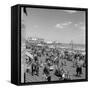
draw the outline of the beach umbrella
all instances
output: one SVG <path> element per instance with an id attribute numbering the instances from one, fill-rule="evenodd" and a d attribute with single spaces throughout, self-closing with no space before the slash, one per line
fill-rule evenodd
<path id="1" fill-rule="evenodd" d="M 25 52 L 25 56 L 26 55 L 32 59 L 34 58 L 33 55 L 28 52 Z"/>

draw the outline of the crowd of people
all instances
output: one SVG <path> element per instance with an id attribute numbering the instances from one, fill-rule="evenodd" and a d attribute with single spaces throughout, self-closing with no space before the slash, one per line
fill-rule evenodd
<path id="1" fill-rule="evenodd" d="M 57 76 L 58 80 L 72 80 L 73 73 L 72 75 L 71 73 L 68 68 L 68 67 L 75 68 L 75 75 L 73 76 L 77 77 L 81 77 L 81 76 L 83 73 L 82 68 L 85 68 L 86 64 L 85 57 L 85 53 L 84 56 L 81 52 L 74 50 L 65 49 L 55 48 L 51 48 L 48 46 L 44 46 L 32 45 L 32 43 L 29 47 L 27 46 L 26 45 L 26 49 L 29 54 L 30 55 L 26 54 L 25 53 L 26 58 L 25 56 L 25 63 L 27 66 L 26 71 L 25 69 L 25 73 L 27 73 L 32 76 L 34 77 L 35 76 L 40 77 L 44 77 L 46 81 L 52 81 L 53 75 L 52 77 L 52 73 L 56 78 Z M 68 65 L 68 64 L 70 61 L 71 65 Z"/>

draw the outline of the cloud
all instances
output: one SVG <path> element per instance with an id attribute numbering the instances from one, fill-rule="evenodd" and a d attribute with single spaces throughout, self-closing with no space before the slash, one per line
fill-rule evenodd
<path id="1" fill-rule="evenodd" d="M 71 24 L 72 22 L 69 21 L 69 22 L 62 23 L 62 25 L 66 26 Z"/>
<path id="2" fill-rule="evenodd" d="M 64 10 L 64 12 L 66 12 L 70 14 L 76 13 L 78 11 L 72 10 Z"/>
<path id="3" fill-rule="evenodd" d="M 73 23 L 69 21 L 70 22 L 60 23 L 56 24 L 55 27 L 58 28 L 62 29 L 71 24 Z"/>
<path id="4" fill-rule="evenodd" d="M 75 27 L 78 27 L 78 24 L 74 24 Z"/>
<path id="5" fill-rule="evenodd" d="M 81 30 L 85 30 L 85 26 L 81 26 L 80 28 Z"/>
<path id="6" fill-rule="evenodd" d="M 63 27 L 64 26 L 60 24 L 56 24 L 56 26 L 54 27 L 62 29 Z"/>
<path id="7" fill-rule="evenodd" d="M 85 24 L 81 22 L 74 24 L 75 27 L 81 30 L 85 30 Z"/>

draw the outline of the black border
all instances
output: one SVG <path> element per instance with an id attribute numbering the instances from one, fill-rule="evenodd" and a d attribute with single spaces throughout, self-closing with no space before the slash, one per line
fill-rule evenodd
<path id="1" fill-rule="evenodd" d="M 18 42 L 19 46 L 18 44 L 19 48 L 18 49 L 19 53 L 18 58 L 19 58 L 18 63 L 18 69 L 19 71 L 18 74 L 19 72 L 18 76 L 19 74 L 18 78 L 19 82 L 18 80 L 18 85 L 31 85 L 42 84 L 46 84 L 61 83 L 65 83 L 69 82 L 67 83 L 73 82 L 77 82 L 88 81 L 88 8 L 82 8 L 70 7 L 66 7 L 52 6 L 37 5 L 33 5 L 21 4 L 16 4 L 18 5 L 14 5 L 18 7 L 18 16 L 19 14 L 18 18 L 19 16 L 18 20 L 19 24 L 18 22 L 19 27 L 18 25 L 19 29 L 18 27 L 19 31 L 18 29 Z M 86 30 L 85 35 L 86 33 L 85 37 L 86 35 L 86 65 L 87 63 L 86 68 L 86 79 L 72 80 L 68 80 L 64 81 L 66 80 L 62 81 L 53 81 L 49 82 L 45 81 L 41 82 L 35 82 L 21 83 L 21 9 L 22 7 L 31 8 L 37 8 L 48 9 L 63 10 L 72 10 L 81 11 L 85 11 L 85 18 L 86 22 L 85 20 L 86 24 L 85 23 L 86 27 Z"/>

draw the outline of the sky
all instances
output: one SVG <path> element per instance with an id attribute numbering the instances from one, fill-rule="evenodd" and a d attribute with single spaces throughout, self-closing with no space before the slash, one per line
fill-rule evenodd
<path id="1" fill-rule="evenodd" d="M 22 12 L 22 19 L 25 26 L 24 31 L 24 35 L 25 33 L 26 38 L 31 37 L 36 37 L 45 39 L 47 41 L 56 41 L 60 43 L 71 43 L 69 42 L 73 41 L 73 43 L 80 44 L 85 44 L 85 11 L 64 10 L 50 9 L 33 8 L 27 8 L 26 11 L 27 11 L 27 15 L 24 15 L 26 14 Z"/>

